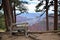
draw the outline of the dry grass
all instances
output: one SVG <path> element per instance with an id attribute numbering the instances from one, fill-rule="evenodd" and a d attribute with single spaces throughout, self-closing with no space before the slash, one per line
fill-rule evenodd
<path id="1" fill-rule="evenodd" d="M 1 29 L 0 28 L 0 32 L 5 32 L 5 30 Z"/>

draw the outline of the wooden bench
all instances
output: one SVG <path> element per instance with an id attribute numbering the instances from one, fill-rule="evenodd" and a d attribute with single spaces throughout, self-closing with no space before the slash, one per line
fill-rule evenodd
<path id="1" fill-rule="evenodd" d="M 24 33 L 27 38 L 28 34 L 27 36 L 28 32 L 28 23 L 13 23 L 11 29 L 9 30 L 11 30 L 10 33 L 20 31 L 20 32 L 24 32 Z M 16 25 L 15 28 L 13 25 Z"/>

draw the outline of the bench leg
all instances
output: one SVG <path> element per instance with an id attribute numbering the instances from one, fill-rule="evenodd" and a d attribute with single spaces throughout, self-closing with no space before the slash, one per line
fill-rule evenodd
<path id="1" fill-rule="evenodd" d="M 25 36 L 28 37 L 28 32 L 26 28 L 25 31 Z"/>

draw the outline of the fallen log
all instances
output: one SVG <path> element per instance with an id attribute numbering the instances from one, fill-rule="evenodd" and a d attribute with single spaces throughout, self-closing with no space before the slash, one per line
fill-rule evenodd
<path id="1" fill-rule="evenodd" d="M 28 34 L 37 34 L 48 33 L 55 33 L 60 32 L 60 30 L 54 30 L 52 31 L 43 31 L 45 32 L 38 31 L 32 32 L 34 31 L 29 31 Z"/>
<path id="2" fill-rule="evenodd" d="M 52 31 L 43 31 L 45 32 L 38 31 L 32 32 L 34 31 L 28 31 L 28 34 L 37 34 L 48 33 L 55 33 L 60 32 L 60 30 L 54 30 Z M 9 32 L 0 32 L 0 34 L 9 34 Z"/>
<path id="3" fill-rule="evenodd" d="M 39 40 L 36 35 L 29 34 L 29 37 L 34 40 Z"/>

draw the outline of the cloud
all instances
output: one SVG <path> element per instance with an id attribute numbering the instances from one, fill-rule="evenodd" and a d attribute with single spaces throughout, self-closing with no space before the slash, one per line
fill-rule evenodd
<path id="1" fill-rule="evenodd" d="M 27 7 L 29 13 L 35 12 L 35 8 L 36 10 L 35 6 L 41 1 L 35 0 L 31 0 L 33 1 L 27 0 L 20 0 L 22 1 L 26 1 L 30 4 L 27 5 L 25 4 Z"/>
<path id="2" fill-rule="evenodd" d="M 32 4 L 28 5 L 28 12 L 35 12 L 35 8 L 36 4 Z"/>

